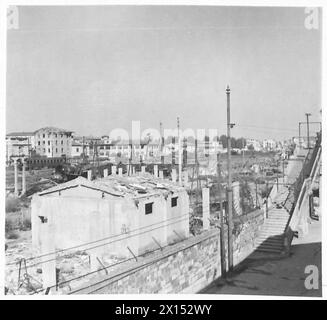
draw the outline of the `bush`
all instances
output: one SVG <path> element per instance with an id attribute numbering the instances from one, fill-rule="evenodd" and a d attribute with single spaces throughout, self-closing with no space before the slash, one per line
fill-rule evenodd
<path id="1" fill-rule="evenodd" d="M 15 198 L 6 198 L 6 209 L 5 207 L 6 213 L 11 212 L 15 212 L 19 210 L 19 200 Z"/>
<path id="2" fill-rule="evenodd" d="M 30 217 L 26 217 L 22 219 L 20 227 L 20 230 L 24 231 L 31 230 L 31 221 Z"/>
<path id="3" fill-rule="evenodd" d="M 19 219 L 18 221 L 17 217 L 11 216 L 7 217 L 6 216 L 5 223 L 5 232 L 7 233 L 16 229 L 19 227 Z"/>
<path id="4" fill-rule="evenodd" d="M 18 239 L 19 237 L 19 235 L 17 231 L 12 230 L 6 233 L 6 238 L 9 239 Z"/>
<path id="5" fill-rule="evenodd" d="M 23 231 L 26 231 L 31 229 L 31 210 L 28 208 L 22 208 L 21 212 L 21 216 L 19 220 L 19 229 Z"/>

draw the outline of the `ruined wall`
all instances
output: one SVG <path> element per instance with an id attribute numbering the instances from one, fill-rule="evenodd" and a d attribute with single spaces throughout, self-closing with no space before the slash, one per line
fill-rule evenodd
<path id="1" fill-rule="evenodd" d="M 220 240 L 220 233 L 219 229 L 213 229 L 196 236 L 167 247 L 138 261 L 123 267 L 117 272 L 108 276 L 104 276 L 85 284 L 84 287 L 96 282 L 100 283 L 85 289 L 76 290 L 72 293 L 80 294 L 95 293 L 99 294 L 118 293 L 196 293 L 205 287 L 221 275 Z M 234 265 L 238 264 L 253 252 L 255 248 L 255 239 L 263 222 L 263 211 L 258 210 L 247 215 L 243 216 L 234 222 L 236 227 L 233 241 L 234 249 Z M 225 234 L 227 238 L 227 228 Z"/>

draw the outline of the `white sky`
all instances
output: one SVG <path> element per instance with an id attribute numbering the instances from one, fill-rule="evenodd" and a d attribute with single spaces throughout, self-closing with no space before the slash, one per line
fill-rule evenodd
<path id="1" fill-rule="evenodd" d="M 19 30 L 8 30 L 7 49 L 7 132 L 35 130 L 43 126 L 56 126 L 72 130 L 80 134 L 107 134 L 113 129 L 119 127 L 130 130 L 132 120 L 141 120 L 142 130 L 150 127 L 159 128 L 159 122 L 170 128 L 176 126 L 176 117 L 180 116 L 182 128 L 218 128 L 220 135 L 226 132 L 226 103 L 225 88 L 228 83 L 231 87 L 232 121 L 237 123 L 232 135 L 258 139 L 270 137 L 280 139 L 296 136 L 298 132 L 298 121 L 305 121 L 304 112 L 312 112 L 312 121 L 320 121 L 321 97 L 321 30 L 309 30 L 304 27 L 305 8 L 280 8 L 145 6 L 123 6 L 87 7 L 19 7 Z"/>

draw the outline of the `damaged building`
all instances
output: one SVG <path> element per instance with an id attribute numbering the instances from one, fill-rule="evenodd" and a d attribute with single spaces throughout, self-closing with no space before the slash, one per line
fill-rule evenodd
<path id="1" fill-rule="evenodd" d="M 42 242 L 50 242 L 55 250 L 79 246 L 79 250 L 91 251 L 98 256 L 109 253 L 114 255 L 123 256 L 139 255 L 151 249 L 161 247 L 189 236 L 189 198 L 185 189 L 177 184 L 167 180 L 156 178 L 148 173 L 131 176 L 107 176 L 93 181 L 80 177 L 65 183 L 56 186 L 34 195 L 31 202 L 32 214 L 32 240 L 35 247 L 45 251 Z M 50 234 L 41 230 L 52 230 Z M 44 229 L 44 225 L 51 228 Z"/>

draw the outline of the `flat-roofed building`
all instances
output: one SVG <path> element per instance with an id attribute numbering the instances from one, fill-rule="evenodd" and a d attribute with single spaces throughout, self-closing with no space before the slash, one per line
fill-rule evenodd
<path id="1" fill-rule="evenodd" d="M 54 127 L 44 127 L 35 131 L 35 144 L 36 154 L 41 156 L 52 157 L 58 157 L 65 156 L 70 157 L 71 155 L 72 141 L 73 143 L 72 131 L 62 129 Z"/>

